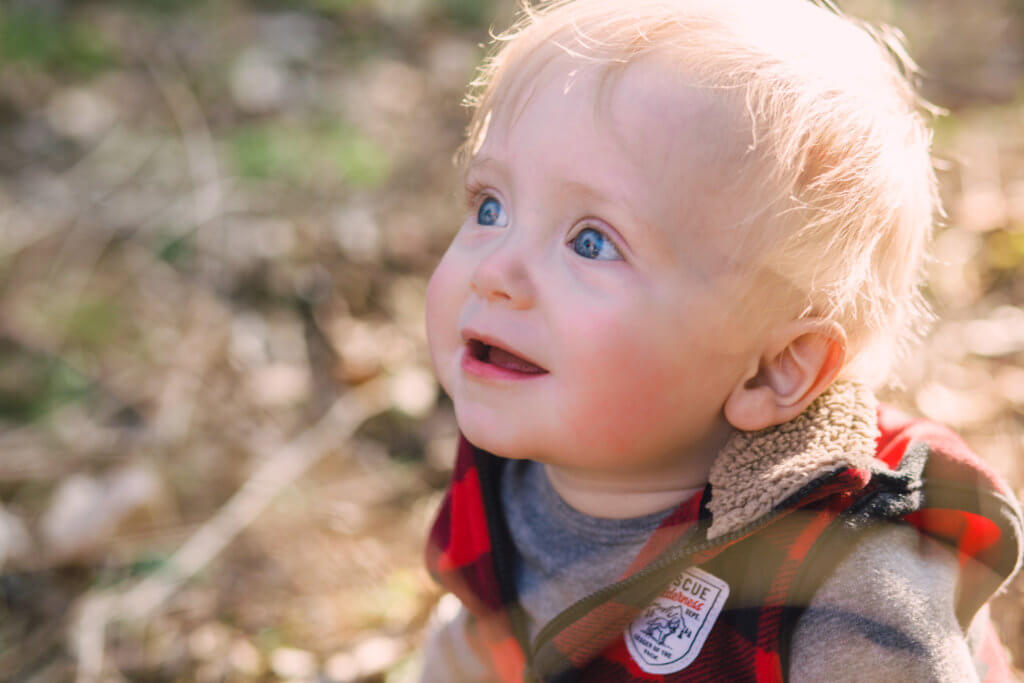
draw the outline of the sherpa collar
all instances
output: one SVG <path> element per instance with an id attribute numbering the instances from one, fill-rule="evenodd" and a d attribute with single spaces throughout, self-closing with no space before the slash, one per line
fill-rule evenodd
<path id="1" fill-rule="evenodd" d="M 871 391 L 862 384 L 849 381 L 837 381 L 811 403 L 805 411 L 791 421 L 755 432 L 735 432 L 714 462 L 709 475 L 712 497 L 707 506 L 713 517 L 707 538 L 713 539 L 737 530 L 770 511 L 811 481 L 843 467 L 868 469 L 874 461 L 875 444 L 879 434 L 876 417 L 877 401 Z"/>

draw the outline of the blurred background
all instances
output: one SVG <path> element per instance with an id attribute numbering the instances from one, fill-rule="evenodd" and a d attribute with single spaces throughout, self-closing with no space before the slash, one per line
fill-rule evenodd
<path id="1" fill-rule="evenodd" d="M 0 681 L 404 681 L 414 674 L 425 622 L 440 596 L 420 565 L 424 538 L 448 477 L 456 431 L 450 406 L 430 374 L 422 318 L 426 280 L 459 222 L 459 184 L 451 160 L 468 116 L 459 99 L 483 53 L 490 26 L 507 26 L 513 0 L 0 0 Z M 929 295 L 942 318 L 922 351 L 902 368 L 903 387 L 884 398 L 953 427 L 1024 494 L 1024 81 L 1024 4 L 1019 0 L 845 0 L 844 10 L 901 27 L 926 73 L 924 94 L 951 113 L 934 124 L 948 219 L 938 235 Z M 1019 665 L 1024 663 L 1024 581 L 1018 581 L 994 604 L 997 626 Z"/>

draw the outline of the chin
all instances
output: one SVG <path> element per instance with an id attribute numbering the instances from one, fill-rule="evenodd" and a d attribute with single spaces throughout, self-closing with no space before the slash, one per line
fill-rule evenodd
<path id="1" fill-rule="evenodd" d="M 515 449 L 504 439 L 493 433 L 493 430 L 479 429 L 470 421 L 458 420 L 460 433 L 472 444 L 478 448 L 502 457 L 513 458 Z"/>
<path id="2" fill-rule="evenodd" d="M 461 433 L 469 442 L 478 448 L 498 456 L 510 459 L 536 459 L 527 444 L 522 441 L 521 430 L 513 429 L 507 431 L 497 428 L 492 424 L 473 419 L 469 416 L 462 417 L 456 408 L 456 418 Z"/>

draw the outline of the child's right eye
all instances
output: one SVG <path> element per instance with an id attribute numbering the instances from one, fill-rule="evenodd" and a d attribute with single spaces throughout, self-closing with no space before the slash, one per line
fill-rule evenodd
<path id="1" fill-rule="evenodd" d="M 508 223 L 508 218 L 500 201 L 492 196 L 486 196 L 480 204 L 477 213 L 477 224 L 484 226 L 505 227 Z"/>

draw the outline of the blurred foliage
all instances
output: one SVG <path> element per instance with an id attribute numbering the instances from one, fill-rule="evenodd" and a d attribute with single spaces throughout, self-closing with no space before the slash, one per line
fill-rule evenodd
<path id="1" fill-rule="evenodd" d="M 16 63 L 25 63 L 39 68 L 66 71 L 82 76 L 89 76 L 114 65 L 117 60 L 117 53 L 102 35 L 85 23 L 69 22 L 54 13 L 27 6 L 16 5 L 13 9 L 0 6 L 0 66 Z"/>
<path id="2" fill-rule="evenodd" d="M 166 569 L 170 556 L 167 552 L 147 551 L 141 553 L 136 557 L 122 565 L 108 566 L 98 570 L 93 578 L 93 588 L 109 588 L 133 580 L 148 576 Z"/>
<path id="3" fill-rule="evenodd" d="M 986 258 L 992 268 L 999 271 L 1009 271 L 1013 273 L 1018 273 L 1024 265 L 1024 225 L 1018 225 L 1014 229 L 993 231 L 986 241 Z"/>
<path id="4" fill-rule="evenodd" d="M 372 0 L 255 0 L 254 5 L 279 9 L 306 9 L 329 14 L 343 15 L 355 8 L 365 7 L 372 5 Z"/>
<path id="5" fill-rule="evenodd" d="M 360 187 L 377 187 L 386 180 L 390 170 L 390 162 L 382 148 L 353 128 L 334 121 L 323 121 L 308 125 L 276 124 L 254 125 L 239 128 L 232 132 L 230 142 L 233 162 L 238 173 L 244 177 L 258 179 L 281 179 L 296 185 L 315 185 L 328 187 L 341 181 Z"/>
<path id="6" fill-rule="evenodd" d="M 437 0 L 444 14 L 458 24 L 470 27 L 485 27 L 494 15 L 494 0 Z"/>
<path id="7" fill-rule="evenodd" d="M 122 312 L 117 302 L 108 298 L 96 298 L 78 302 L 72 311 L 64 317 L 66 321 L 65 342 L 85 350 L 98 349 L 111 342 L 118 331 L 118 324 L 121 320 Z"/>
<path id="8" fill-rule="evenodd" d="M 203 4 L 211 1 L 209 0 L 114 0 L 126 8 L 135 9 L 169 15 L 194 9 Z"/>
<path id="9" fill-rule="evenodd" d="M 18 423 L 32 423 L 44 417 L 56 409 L 68 403 L 84 399 L 89 395 L 90 385 L 89 379 L 73 369 L 61 359 L 48 356 L 44 354 L 28 352 L 9 341 L 0 340 L 0 419 Z"/>
<path id="10" fill-rule="evenodd" d="M 173 235 L 164 237 L 158 241 L 158 246 L 156 252 L 159 259 L 171 265 L 182 265 L 186 264 L 191 260 L 195 253 L 195 249 L 192 239 L 192 233 L 182 235 Z"/>
<path id="11" fill-rule="evenodd" d="M 478 28 L 487 26 L 493 19 L 495 12 L 495 0 L 408 0 L 407 5 L 422 7 L 425 14 L 433 14 L 442 19 L 446 19 L 461 27 Z M 307 9 L 326 14 L 342 17 L 354 10 L 363 10 L 372 9 L 380 0 L 253 0 L 253 5 L 283 9 Z M 392 3 L 398 0 L 387 0 Z"/>

